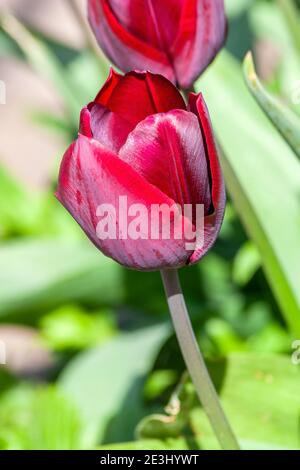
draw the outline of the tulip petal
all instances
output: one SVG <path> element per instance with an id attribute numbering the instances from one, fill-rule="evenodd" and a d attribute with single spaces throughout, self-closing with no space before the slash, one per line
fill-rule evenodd
<path id="1" fill-rule="evenodd" d="M 148 116 L 157 113 L 166 112 L 173 109 L 187 109 L 182 97 L 178 90 L 167 79 L 162 76 L 153 74 L 146 72 L 130 72 L 120 79 L 119 83 L 114 89 L 109 99 L 105 105 L 112 111 L 116 113 L 131 124 L 132 129 L 142 120 Z"/>
<path id="2" fill-rule="evenodd" d="M 121 146 L 125 143 L 128 133 L 132 131 L 139 122 L 149 115 L 161 112 L 165 112 L 171 109 L 186 109 L 185 102 L 176 87 L 163 77 L 146 72 L 131 72 L 123 76 L 116 73 L 111 69 L 110 76 L 102 89 L 97 96 L 94 102 L 89 105 L 92 133 L 95 139 L 114 152 L 118 152 Z M 81 127 L 87 129 L 85 110 L 82 112 Z"/>
<path id="3" fill-rule="evenodd" d="M 188 89 L 213 60 L 225 42 L 227 29 L 227 22 L 224 7 L 224 0 L 186 0 L 183 8 L 182 13 L 178 36 L 171 51 L 174 63 L 175 73 L 179 85 L 184 89 Z"/>
<path id="4" fill-rule="evenodd" d="M 93 138 L 102 144 L 106 148 L 117 154 L 124 144 L 130 131 L 132 130 L 132 126 L 118 114 L 112 112 L 103 106 L 96 103 L 91 106 L 90 116 L 91 128 Z"/>
<path id="5" fill-rule="evenodd" d="M 165 204 L 168 209 L 175 203 L 158 189 L 150 184 L 133 170 L 128 164 L 103 147 L 96 141 L 80 135 L 77 141 L 71 145 L 64 157 L 61 166 L 57 196 L 60 201 L 80 225 L 91 240 L 103 253 L 124 265 L 133 268 L 143 270 L 154 270 L 166 267 L 178 267 L 186 264 L 191 252 L 186 250 L 184 240 L 176 240 L 172 238 L 167 240 L 139 239 L 135 240 L 129 239 L 108 239 L 104 240 L 97 237 L 97 226 L 99 221 L 97 215 L 97 208 L 102 204 L 109 204 L 118 209 L 120 196 L 126 196 L 128 207 L 134 204 L 143 204 L 150 214 L 151 204 Z M 185 225 L 187 221 L 180 214 L 176 215 L 174 225 Z M 121 223 L 119 218 L 115 225 L 117 230 Z M 163 215 L 163 223 L 168 214 L 168 210 Z"/>
<path id="6" fill-rule="evenodd" d="M 118 74 L 112 67 L 110 70 L 109 76 L 104 85 L 101 89 L 94 101 L 97 103 L 101 104 L 104 106 L 106 106 L 114 90 L 122 79 L 124 75 Z"/>
<path id="7" fill-rule="evenodd" d="M 93 134 L 92 135 L 91 124 L 91 115 L 89 110 L 88 107 L 84 107 L 81 112 L 80 116 L 80 120 L 79 129 L 80 134 L 84 135 L 87 137 L 92 138 Z"/>
<path id="8" fill-rule="evenodd" d="M 126 143 L 119 152 L 119 156 L 148 181 L 157 187 L 184 208 L 184 204 L 203 204 L 206 215 L 211 207 L 210 183 L 205 150 L 197 117 L 192 113 L 182 110 L 175 110 L 167 113 L 157 114 L 149 117 L 140 123 L 128 137 Z"/>
<path id="9" fill-rule="evenodd" d="M 183 5 L 186 0 L 170 0 L 166 1 L 158 0 L 109 0 L 112 11 L 124 28 L 136 37 L 158 49 L 168 52 L 177 35 Z"/>
<path id="10" fill-rule="evenodd" d="M 209 166 L 211 182 L 211 189 L 213 208 L 213 213 L 205 217 L 204 236 L 204 245 L 196 249 L 189 261 L 189 264 L 193 264 L 199 261 L 204 255 L 214 244 L 220 231 L 224 216 L 226 201 L 225 186 L 221 168 L 219 161 L 217 148 L 215 143 L 213 131 L 208 110 L 202 94 L 197 95 L 192 93 L 191 92 L 189 102 L 189 109 L 198 116 L 199 121 L 209 160 Z"/>
<path id="11" fill-rule="evenodd" d="M 165 52 L 158 49 L 136 37 L 123 26 L 115 15 L 108 0 L 89 0 L 88 5 L 88 15 L 91 26 L 101 47 L 110 60 L 122 70 L 127 72 L 133 69 L 138 69 L 143 70 L 148 69 L 154 71 L 163 75 L 173 82 L 175 82 L 175 78 L 173 68 Z"/>

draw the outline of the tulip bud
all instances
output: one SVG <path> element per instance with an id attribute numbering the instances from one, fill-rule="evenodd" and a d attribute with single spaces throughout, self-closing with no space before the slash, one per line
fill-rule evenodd
<path id="1" fill-rule="evenodd" d="M 88 0 L 89 21 L 99 44 L 109 59 L 119 68 L 125 72 L 135 69 L 142 70 L 146 69 L 163 75 L 183 89 L 188 89 L 212 61 L 225 42 L 227 24 L 224 9 L 224 0 Z"/>
<path id="2" fill-rule="evenodd" d="M 142 270 L 153 270 L 178 267 L 196 263 L 209 249 L 215 241 L 220 229 L 224 214 L 225 198 L 224 186 L 208 112 L 202 95 L 191 94 L 188 108 L 177 89 L 164 77 L 147 72 L 131 72 L 123 76 L 112 71 L 107 81 L 93 102 L 82 110 L 78 138 L 67 151 L 61 164 L 57 197 L 80 225 L 91 240 L 103 253 L 125 266 Z M 203 224 L 198 226 L 198 206 L 202 209 L 200 220 Z M 186 215 L 185 206 L 192 209 Z"/>

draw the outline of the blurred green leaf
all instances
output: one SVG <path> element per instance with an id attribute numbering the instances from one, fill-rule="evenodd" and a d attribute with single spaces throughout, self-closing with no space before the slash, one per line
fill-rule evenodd
<path id="1" fill-rule="evenodd" d="M 21 233 L 24 234 L 29 234 L 35 224 L 36 218 L 39 213 L 41 206 L 41 202 L 39 198 L 23 189 L 12 177 L 8 175 L 6 171 L 0 165 L 0 238 Z"/>
<path id="2" fill-rule="evenodd" d="M 138 450 L 189 450 L 189 446 L 187 442 L 184 438 L 177 438 L 175 439 L 169 438 L 164 440 L 154 439 L 137 440 L 132 442 L 124 443 L 110 444 L 105 446 L 97 447 L 97 450 L 131 450 L 129 451 Z"/>
<path id="3" fill-rule="evenodd" d="M 80 240 L 84 239 L 83 233 L 78 226 L 62 206 L 58 202 L 55 198 L 52 190 L 46 191 L 31 191 L 26 189 L 10 175 L 0 165 L 0 238 L 7 238 L 19 236 L 41 236 L 45 237 L 54 236 L 66 237 L 69 239 Z"/>
<path id="4" fill-rule="evenodd" d="M 239 65 L 224 51 L 210 70 L 207 78 L 198 83 L 197 89 L 203 91 L 208 103 L 216 129 L 219 133 L 225 151 L 222 155 L 222 163 L 228 189 L 233 199 L 236 208 L 250 236 L 258 247 L 265 272 L 287 322 L 294 334 L 300 334 L 300 292 L 299 288 L 300 268 L 300 253 L 299 249 L 300 229 L 300 166 L 296 158 L 267 120 L 257 109 L 243 81 Z"/>
<path id="5" fill-rule="evenodd" d="M 81 425 L 78 411 L 64 395 L 54 387 L 44 387 L 35 389 L 25 388 L 21 386 L 6 393 L 0 403 L 0 448 L 7 450 L 69 450 L 81 448 Z"/>
<path id="6" fill-rule="evenodd" d="M 249 52 L 245 58 L 244 63 L 244 73 L 247 84 L 251 92 L 261 107 L 289 145 L 300 159 L 300 118 L 287 107 L 278 101 L 265 90 L 256 73 L 253 60 L 252 54 Z"/>
<path id="7" fill-rule="evenodd" d="M 249 10 L 249 21 L 257 42 L 261 44 L 271 44 L 273 50 L 275 55 L 275 63 L 277 62 L 275 72 L 277 76 L 277 84 L 280 86 L 278 92 L 283 98 L 298 115 L 300 111 L 299 88 L 299 78 L 300 58 L 296 50 L 289 30 L 283 16 L 280 11 L 276 2 L 262 0 L 258 2 L 254 2 L 252 6 Z"/>
<path id="8" fill-rule="evenodd" d="M 290 347 L 292 342 L 292 339 L 288 333 L 277 323 L 273 322 L 266 325 L 263 329 L 259 331 L 254 335 L 249 338 L 247 342 L 248 348 L 254 351 L 259 352 L 284 353 L 290 351 Z"/>
<path id="9" fill-rule="evenodd" d="M 243 312 L 243 315 L 241 316 L 240 323 L 238 326 L 238 331 L 243 337 L 247 337 L 255 334 L 260 331 L 268 325 L 272 319 L 272 316 L 274 316 L 274 312 L 273 312 L 269 302 L 265 299 L 260 296 L 252 302 L 249 303 Z"/>
<path id="10" fill-rule="evenodd" d="M 197 267 L 202 274 L 202 282 L 204 283 L 204 287 L 210 300 L 214 302 L 218 301 L 223 302 L 230 295 L 234 293 L 234 287 L 232 284 L 231 279 L 230 266 L 228 262 L 223 258 L 214 253 L 210 253 L 210 256 L 204 258 L 201 262 Z"/>
<path id="11" fill-rule="evenodd" d="M 261 266 L 261 257 L 255 245 L 252 242 L 248 241 L 240 248 L 234 260 L 233 269 L 233 279 L 239 286 L 244 286 L 252 279 L 254 275 Z"/>
<path id="12" fill-rule="evenodd" d="M 300 16 L 296 4 L 294 0 L 276 0 L 279 7 L 287 24 L 287 26 L 293 40 L 295 46 L 300 56 L 300 32 L 299 28 L 300 24 Z"/>
<path id="13" fill-rule="evenodd" d="M 62 241 L 55 239 L 47 240 L 33 240 L 10 242 L 0 245 L 0 316 L 6 316 L 11 313 L 24 313 L 29 310 L 48 309 L 62 303 L 79 300 L 88 301 L 96 305 L 118 305 L 123 297 L 122 268 L 117 264 L 105 257 L 88 242 L 79 243 Z"/>
<path id="14" fill-rule="evenodd" d="M 252 0 L 239 0 L 238 2 L 235 0 L 225 0 L 225 4 L 226 12 L 229 17 L 233 17 L 238 15 L 242 13 L 251 3 Z"/>
<path id="15" fill-rule="evenodd" d="M 63 134 L 66 138 L 66 140 L 71 141 L 74 136 L 71 132 L 69 122 L 65 118 L 61 117 L 56 114 L 52 113 L 42 110 L 34 110 L 29 114 L 34 124 L 38 124 L 44 127 L 48 130 L 57 133 Z"/>
<path id="16" fill-rule="evenodd" d="M 142 393 L 145 377 L 152 366 L 158 351 L 169 334 L 169 327 L 163 324 L 156 326 L 130 333 L 123 334 L 99 347 L 81 354 L 74 359 L 63 372 L 60 381 L 60 385 L 66 394 L 72 398 L 82 412 L 85 420 L 84 429 L 86 442 L 94 444 L 105 441 L 116 442 L 133 437 L 133 432 L 136 424 L 146 412 L 142 397 Z"/>
<path id="17" fill-rule="evenodd" d="M 68 79 L 82 104 L 82 107 L 93 100 L 107 79 L 109 72 L 108 63 L 100 62 L 99 58 L 89 51 L 85 51 L 69 64 L 67 70 Z"/>
<path id="18" fill-rule="evenodd" d="M 246 345 L 239 337 L 231 327 L 228 323 L 220 319 L 210 319 L 206 324 L 206 332 L 209 337 L 213 342 L 217 349 L 218 355 L 223 356 L 235 351 L 240 351 L 245 350 Z"/>
<path id="19" fill-rule="evenodd" d="M 235 431 L 245 448 L 277 448 L 300 449 L 299 419 L 300 407 L 300 369 L 292 365 L 289 357 L 276 355 L 239 353 L 231 355 L 222 363 L 211 363 L 210 369 L 221 395 L 223 404 Z M 194 425 L 198 431 L 203 431 L 202 424 L 204 420 L 200 417 L 201 413 L 196 412 L 193 418 Z"/>
<path id="20" fill-rule="evenodd" d="M 116 323 L 112 312 L 106 310 L 96 313 L 87 313 L 79 307 L 70 305 L 66 305 L 57 309 L 43 317 L 40 322 L 40 331 L 43 338 L 50 347 L 55 350 L 76 349 L 81 349 L 103 343 L 111 338 L 117 331 Z"/>
<path id="21" fill-rule="evenodd" d="M 146 382 L 144 389 L 144 395 L 147 400 L 152 400 L 158 397 L 163 393 L 170 387 L 176 384 L 178 378 L 178 374 L 173 370 L 155 370 L 149 377 Z"/>
<path id="22" fill-rule="evenodd" d="M 137 428 L 137 433 L 141 439 L 146 438 L 158 438 L 163 440 L 169 438 L 179 438 L 184 432 L 186 426 L 186 422 L 185 417 L 181 416 L 182 415 L 177 416 L 162 414 L 154 414 L 144 418 L 139 424 Z"/>
<path id="23" fill-rule="evenodd" d="M 300 449 L 299 417 L 300 413 L 300 367 L 293 366 L 289 357 L 275 355 L 240 353 L 229 355 L 226 359 L 218 361 L 208 361 L 209 368 L 227 414 L 243 449 L 275 449 Z M 177 430 L 181 438 L 186 438 L 190 442 L 194 442 L 193 448 L 204 449 L 218 449 L 219 447 L 204 413 L 198 402 L 195 392 L 191 383 L 187 381 L 178 391 L 176 408 L 172 408 L 174 413 L 157 416 L 155 425 L 155 415 L 143 420 L 143 438 L 150 437 L 154 439 L 163 435 L 168 436 Z"/>

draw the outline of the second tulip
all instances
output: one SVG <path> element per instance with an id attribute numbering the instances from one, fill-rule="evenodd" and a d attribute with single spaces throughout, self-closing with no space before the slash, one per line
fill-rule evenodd
<path id="1" fill-rule="evenodd" d="M 119 68 L 125 72 L 135 69 L 142 70 L 146 69 L 163 75 L 176 84 L 185 89 L 190 88 L 194 82 L 212 61 L 225 42 L 226 32 L 226 20 L 224 8 L 224 0 L 89 0 L 88 4 L 90 24 L 101 47 L 110 60 Z"/>

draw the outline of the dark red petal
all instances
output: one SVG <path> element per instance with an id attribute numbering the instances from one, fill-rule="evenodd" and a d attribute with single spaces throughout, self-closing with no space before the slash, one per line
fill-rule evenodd
<path id="1" fill-rule="evenodd" d="M 177 35 L 180 19 L 182 7 L 185 0 L 170 0 L 166 1 L 160 0 L 109 0 L 108 2 L 115 16 L 123 27 L 133 35 L 148 44 L 160 50 L 164 50 L 167 52 L 174 41 Z"/>
<path id="2" fill-rule="evenodd" d="M 123 75 L 119 74 L 112 68 L 110 70 L 109 76 L 107 80 L 95 99 L 95 102 L 104 106 L 106 106 L 114 90 L 122 79 L 123 79 Z"/>
<path id="3" fill-rule="evenodd" d="M 224 44 L 226 37 L 227 23 L 224 6 L 224 0 L 186 0 L 182 12 L 181 21 L 178 36 L 171 51 L 173 59 L 176 78 L 180 86 L 185 89 L 189 88 L 211 62 Z"/>
<path id="4" fill-rule="evenodd" d="M 197 95 L 192 93 L 190 96 L 189 104 L 190 110 L 198 116 L 203 137 L 206 146 L 209 162 L 209 166 L 211 181 L 211 188 L 213 208 L 213 213 L 205 218 L 205 228 L 204 245 L 195 250 L 190 259 L 190 264 L 193 264 L 200 260 L 203 255 L 210 249 L 215 242 L 221 228 L 225 210 L 226 200 L 225 187 L 221 167 L 219 162 L 218 153 L 208 110 L 202 94 Z"/>
<path id="5" fill-rule="evenodd" d="M 166 207 L 170 207 L 175 203 L 173 201 L 139 175 L 128 165 L 111 152 L 104 148 L 97 142 L 80 135 L 77 141 L 73 143 L 65 155 L 61 165 L 57 197 L 80 225 L 91 240 L 103 253 L 126 266 L 143 270 L 154 270 L 169 267 L 178 267 L 186 263 L 191 253 L 185 250 L 185 240 L 153 240 L 149 239 L 135 240 L 130 239 L 125 240 L 117 239 L 99 240 L 96 231 L 99 220 L 96 214 L 98 206 L 102 204 L 111 204 L 117 209 L 119 204 L 119 196 L 127 196 L 128 207 L 134 204 L 142 204 L 150 211 L 151 204 L 166 204 Z M 187 222 L 179 215 L 176 219 L 176 224 L 182 225 Z"/>
<path id="6" fill-rule="evenodd" d="M 181 95 L 174 85 L 165 78 L 159 75 L 155 75 L 148 72 L 130 72 L 121 79 L 111 95 L 106 105 L 110 110 L 118 114 L 132 126 L 132 129 L 142 120 L 146 117 L 155 113 L 166 112 L 173 109 L 186 109 L 184 101 Z"/>
<path id="7" fill-rule="evenodd" d="M 185 204 L 205 204 L 205 214 L 209 212 L 211 206 L 210 183 L 205 150 L 197 117 L 192 113 L 182 110 L 176 110 L 166 113 L 153 115 L 138 124 L 128 137 L 126 144 L 121 148 L 119 156 L 148 181 L 160 189 L 183 208 Z"/>
<path id="8" fill-rule="evenodd" d="M 83 135 L 90 138 L 93 136 L 91 128 L 91 116 L 88 107 L 84 107 L 86 108 L 83 108 L 80 115 L 80 119 L 79 132 Z"/>
<path id="9" fill-rule="evenodd" d="M 99 104 L 95 103 L 91 108 L 90 114 L 91 128 L 93 137 L 105 147 L 117 154 L 126 141 L 129 133 L 132 129 L 132 126 L 120 116 Z"/>
<path id="10" fill-rule="evenodd" d="M 175 78 L 173 69 L 165 52 L 159 50 L 130 33 L 121 23 L 115 15 L 108 1 L 109 0 L 89 0 L 88 5 L 88 13 L 90 24 L 101 47 L 110 60 L 122 70 L 127 72 L 133 69 L 138 69 L 143 70 L 148 69 L 162 74 L 175 83 Z"/>

